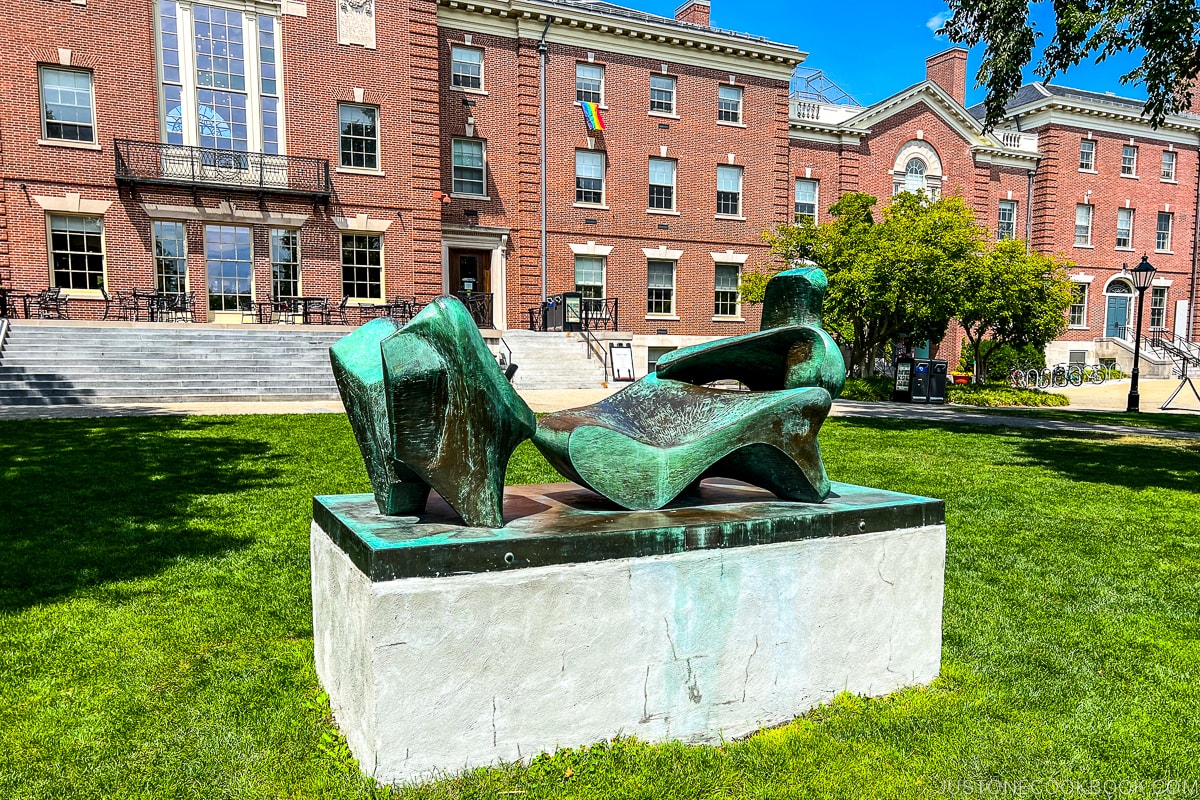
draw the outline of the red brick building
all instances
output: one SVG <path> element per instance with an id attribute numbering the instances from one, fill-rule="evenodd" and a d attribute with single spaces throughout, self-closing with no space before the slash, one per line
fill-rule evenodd
<path id="1" fill-rule="evenodd" d="M 866 109 L 789 95 L 789 77 L 805 56 L 796 47 L 710 27 L 707 0 L 687 0 L 672 20 L 587 0 L 308 0 L 8 0 L 9 38 L 0 56 L 0 90 L 8 103 L 0 124 L 0 279 L 11 294 L 61 287 L 73 318 L 102 315 L 105 295 L 153 289 L 193 294 L 201 320 L 238 323 L 274 296 L 320 296 L 361 306 L 467 290 L 489 301 L 483 327 L 524 328 L 544 296 L 568 290 L 618 301 L 619 327 L 651 346 L 756 329 L 756 311 L 737 302 L 737 277 L 767 258 L 760 232 L 803 213 L 823 220 L 841 193 L 861 190 L 883 198 L 903 189 L 962 194 L 992 231 L 1074 259 L 1082 299 L 1054 358 L 1083 349 L 1091 361 L 1112 351 L 1123 307 L 1119 268 L 1146 250 L 1162 273 L 1149 301 L 1151 324 L 1195 337 L 1195 243 L 1200 118 L 1180 115 L 1155 132 L 1140 120 L 1136 101 L 1038 85 L 1025 87 L 1012 104 L 1008 128 L 987 134 L 965 106 L 966 51 L 954 48 L 928 59 L 926 80 Z M 592 130 L 584 116 L 594 102 L 604 130 Z"/>

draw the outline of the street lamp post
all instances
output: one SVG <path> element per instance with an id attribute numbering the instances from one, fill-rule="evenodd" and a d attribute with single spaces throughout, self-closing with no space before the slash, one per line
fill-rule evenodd
<path id="1" fill-rule="evenodd" d="M 1143 314 L 1143 304 L 1145 291 L 1149 288 L 1156 273 L 1156 269 L 1148 262 L 1148 257 L 1144 254 L 1141 262 L 1129 274 L 1138 293 L 1138 300 L 1135 333 L 1134 363 L 1132 372 L 1130 389 L 1127 400 L 1127 413 L 1140 412 L 1139 380 L 1140 362 L 1140 348 Z"/>

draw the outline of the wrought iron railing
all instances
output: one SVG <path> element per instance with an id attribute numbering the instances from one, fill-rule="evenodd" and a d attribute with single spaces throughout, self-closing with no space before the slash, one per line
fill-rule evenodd
<path id="1" fill-rule="evenodd" d="M 116 178 L 119 183 L 216 187 L 282 194 L 294 194 L 326 198 L 330 196 L 332 191 L 328 160 L 324 159 L 270 154 L 117 139 L 114 141 Z"/>
<path id="2" fill-rule="evenodd" d="M 455 293 L 456 297 L 461 300 L 479 328 L 489 329 L 493 328 L 493 293 L 467 292 L 460 291 Z"/>
<path id="3" fill-rule="evenodd" d="M 580 321 L 582 330 L 619 330 L 619 298 L 609 297 L 607 298 L 582 298 L 580 304 Z M 529 329 L 533 331 L 545 331 L 562 330 L 564 326 L 564 318 L 565 302 L 562 293 L 548 297 L 542 304 L 526 309 L 529 317 Z"/>

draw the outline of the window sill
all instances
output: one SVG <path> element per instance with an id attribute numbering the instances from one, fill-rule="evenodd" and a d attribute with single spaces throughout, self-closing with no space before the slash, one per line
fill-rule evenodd
<path id="1" fill-rule="evenodd" d="M 745 123 L 724 121 L 718 120 L 716 124 L 720 126 L 732 127 L 739 128 L 747 128 L 747 125 Z"/>
<path id="2" fill-rule="evenodd" d="M 1139 176 L 1135 174 L 1126 174 L 1122 173 L 1119 177 L 1129 179 L 1133 179 L 1135 180 L 1139 178 Z"/>
<path id="3" fill-rule="evenodd" d="M 1074 249 L 1094 249 L 1094 245 L 1073 244 Z"/>
<path id="4" fill-rule="evenodd" d="M 378 169 L 371 169 L 339 166 L 335 168 L 335 173 L 356 175 L 375 176 L 385 176 L 385 171 Z"/>
<path id="5" fill-rule="evenodd" d="M 649 111 L 647 116 L 666 119 L 681 120 L 680 116 L 676 114 L 658 111 Z"/>
<path id="6" fill-rule="evenodd" d="M 1160 183 L 1169 184 L 1173 184 L 1177 185 L 1178 181 L 1174 179 L 1166 179 L 1160 178 Z"/>
<path id="7" fill-rule="evenodd" d="M 712 322 L 726 322 L 745 323 L 746 319 L 739 316 L 722 316 L 718 315 L 712 317 Z"/>
<path id="8" fill-rule="evenodd" d="M 1135 248 L 1129 247 L 1116 246 L 1114 249 L 1118 252 L 1135 252 Z"/>
<path id="9" fill-rule="evenodd" d="M 1094 169 L 1089 169 L 1079 168 L 1078 172 L 1086 174 L 1098 174 L 1098 170 Z"/>
<path id="10" fill-rule="evenodd" d="M 647 209 L 646 214 L 657 215 L 680 216 L 681 212 L 671 210 L 657 209 Z"/>
<path id="11" fill-rule="evenodd" d="M 610 206 L 605 205 L 581 203 L 575 202 L 572 207 L 590 210 L 610 210 Z"/>
<path id="12" fill-rule="evenodd" d="M 680 316 L 672 315 L 647 314 L 644 320 L 651 321 L 680 321 Z"/>
<path id="13" fill-rule="evenodd" d="M 1067 329 L 1072 330 L 1090 330 L 1090 327 L 1087 325 L 1072 325 Z"/>
<path id="14" fill-rule="evenodd" d="M 1168 250 L 1155 250 L 1154 252 L 1157 254 L 1174 255 L 1174 251 Z"/>
<path id="15" fill-rule="evenodd" d="M 61 296 L 68 299 L 97 300 L 104 300 L 101 290 L 74 289 L 64 289 L 61 290 Z"/>
<path id="16" fill-rule="evenodd" d="M 602 102 L 597 104 L 597 108 L 603 111 L 609 110 L 608 106 Z M 582 101 L 576 100 L 573 104 L 577 107 L 582 107 Z"/>
<path id="17" fill-rule="evenodd" d="M 354 298 L 352 297 L 347 299 L 347 307 L 364 306 L 380 306 L 386 304 L 384 300 L 380 299 Z"/>
<path id="18" fill-rule="evenodd" d="M 489 201 L 491 200 L 490 196 L 469 194 L 456 193 L 452 192 L 449 196 L 454 199 L 474 200 L 481 201 Z"/>
<path id="19" fill-rule="evenodd" d="M 747 219 L 743 216 L 732 215 L 722 214 L 715 214 L 713 219 L 725 220 L 744 221 Z"/>
<path id="20" fill-rule="evenodd" d="M 36 143 L 40 146 L 97 151 L 102 151 L 102 146 L 97 143 L 82 142 L 67 140 L 56 140 L 38 139 Z"/>
<path id="21" fill-rule="evenodd" d="M 474 89 L 466 87 L 458 87 L 452 85 L 447 88 L 451 91 L 455 91 L 473 95 L 488 96 L 489 92 L 482 89 Z"/>

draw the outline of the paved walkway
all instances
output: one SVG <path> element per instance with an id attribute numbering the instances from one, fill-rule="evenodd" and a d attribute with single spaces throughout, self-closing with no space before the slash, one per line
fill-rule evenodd
<path id="1" fill-rule="evenodd" d="M 1124 412 L 1127 406 L 1127 397 L 1131 381 L 1126 380 L 1108 381 L 1100 385 L 1088 384 L 1078 387 L 1069 387 L 1050 390 L 1065 395 L 1070 399 L 1070 409 L 1084 411 L 1109 411 Z M 1160 407 L 1180 385 L 1179 379 L 1144 379 L 1139 382 L 1140 408 L 1145 412 L 1161 412 Z M 1162 413 L 1200 413 L 1200 401 L 1186 384 L 1173 401 L 1171 411 Z M 1200 392 L 1200 375 L 1192 379 L 1193 383 Z"/>

